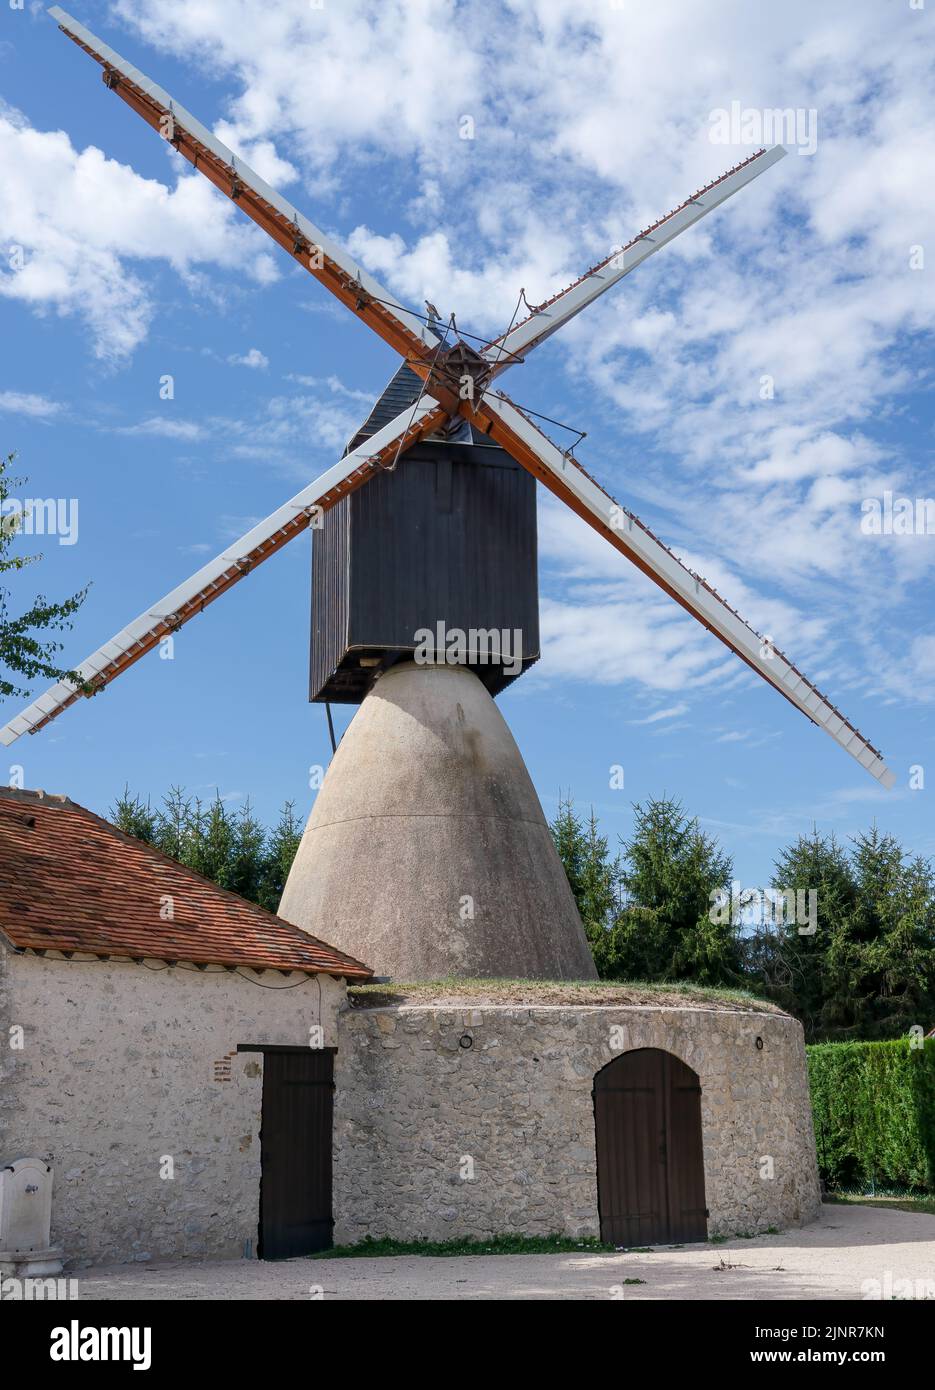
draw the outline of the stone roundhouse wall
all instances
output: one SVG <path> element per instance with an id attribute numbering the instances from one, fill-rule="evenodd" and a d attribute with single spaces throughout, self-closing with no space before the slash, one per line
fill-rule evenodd
<path id="1" fill-rule="evenodd" d="M 592 1086 L 595 1073 L 622 1051 L 646 1047 L 665 1049 L 686 1062 L 700 1077 L 709 1235 L 730 1235 L 801 1224 L 817 1217 L 820 1200 L 801 1026 L 788 1015 L 691 1008 L 489 1006 L 446 1008 L 413 1005 L 348 1011 L 340 1017 L 335 1100 L 335 1243 L 355 1242 L 367 1235 L 403 1238 L 489 1237 L 498 1233 L 599 1235 Z M 774 1177 L 761 1177 L 766 1157 L 772 1158 Z M 464 1033 L 472 1037 L 470 1050 L 459 1045 Z"/>
<path id="2" fill-rule="evenodd" d="M 329 977 L 178 967 L 16 955 L 0 946 L 0 1161 L 34 1154 L 54 1162 L 52 1240 L 64 1246 L 68 1266 L 182 1257 L 241 1257 L 248 1241 L 256 1255 L 259 1209 L 263 1055 L 236 1052 L 238 1044 L 309 1045 L 309 1028 L 322 1020 L 325 1046 L 336 1046 L 336 1014 L 345 1002 L 345 984 Z M 23 1027 L 23 1049 L 8 1047 L 9 1028 Z M 172 1155 L 175 1177 L 160 1178 L 160 1160 Z"/>

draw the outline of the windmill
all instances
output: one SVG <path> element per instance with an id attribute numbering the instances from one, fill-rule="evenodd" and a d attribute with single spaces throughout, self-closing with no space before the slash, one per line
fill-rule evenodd
<path id="1" fill-rule="evenodd" d="M 361 704 L 325 778 L 283 899 L 282 914 L 387 973 L 426 977 L 456 973 L 581 977 L 593 972 L 576 913 L 522 759 L 491 697 L 539 657 L 534 480 L 544 485 L 888 788 L 896 781 L 881 755 L 793 663 L 609 493 L 497 386 L 498 379 L 644 261 L 783 158 L 783 147 L 759 150 L 670 211 L 490 342 L 459 332 L 426 300 L 426 316 L 408 309 L 168 94 L 59 7 L 50 9 L 60 29 L 102 67 L 104 83 L 403 359 L 402 365 L 339 461 L 77 667 L 85 687 L 59 682 L 0 730 L 3 744 L 39 730 L 87 692 L 96 693 L 307 528 L 313 530 L 311 700 Z M 429 822 L 439 831 L 428 845 L 421 840 Z M 350 826 L 367 821 L 358 842 Z M 465 639 L 444 648 L 452 631 Z"/>

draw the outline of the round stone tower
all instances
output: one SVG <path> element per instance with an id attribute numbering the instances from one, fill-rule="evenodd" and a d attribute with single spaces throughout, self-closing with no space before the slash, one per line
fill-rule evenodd
<path id="1" fill-rule="evenodd" d="M 449 978 L 596 979 L 596 973 L 580 918 L 531 779 L 505 720 L 479 678 L 465 667 L 404 664 L 393 667 L 375 683 L 341 741 L 314 805 L 280 903 L 279 915 L 371 966 L 377 975 L 407 981 Z"/>

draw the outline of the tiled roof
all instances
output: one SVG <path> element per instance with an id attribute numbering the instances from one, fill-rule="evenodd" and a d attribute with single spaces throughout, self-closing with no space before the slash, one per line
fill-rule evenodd
<path id="1" fill-rule="evenodd" d="M 326 973 L 358 980 L 370 978 L 371 969 L 264 909 L 221 888 L 64 797 L 4 788 L 0 793 L 0 930 L 14 947 L 244 967 Z M 171 899 L 172 921 L 159 916 Z"/>

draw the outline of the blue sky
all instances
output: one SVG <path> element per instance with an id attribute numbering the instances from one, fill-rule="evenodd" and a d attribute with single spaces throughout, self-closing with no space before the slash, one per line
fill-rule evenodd
<path id="1" fill-rule="evenodd" d="M 885 0 L 787 4 L 772 14 L 726 0 L 703 6 L 551 0 L 510 4 L 202 0 L 199 5 L 72 3 L 67 8 L 178 98 L 413 306 L 427 297 L 475 333 L 505 327 L 522 285 L 535 303 L 756 147 L 712 141 L 717 109 L 800 109 L 818 135 L 814 154 L 795 154 L 647 263 L 503 380 L 515 400 L 588 431 L 580 460 L 789 655 L 884 753 L 900 779 L 889 793 L 566 510 L 540 497 L 543 660 L 500 699 L 549 816 L 561 787 L 595 809 L 611 837 L 629 830 L 631 801 L 675 794 L 729 849 L 745 886 L 766 883 L 776 849 L 813 822 L 846 838 L 876 820 L 914 851 L 935 855 L 930 783 L 935 787 L 935 534 L 867 536 L 860 527 L 866 499 L 935 497 L 931 350 L 935 297 L 931 11 Z M 5 357 L 0 390 L 0 446 L 18 450 L 28 496 L 78 499 L 78 543 L 43 538 L 44 561 L 21 582 L 57 597 L 94 581 L 64 652 L 75 663 L 331 463 L 396 365 L 394 355 L 241 217 L 101 84 L 99 71 L 30 0 L 22 11 L 0 6 L 0 299 Z M 172 662 L 150 655 L 103 694 L 5 752 L 30 786 L 63 792 L 102 812 L 124 785 L 156 797 L 175 781 L 202 795 L 249 796 L 266 820 L 287 797 L 309 810 L 309 767 L 329 760 L 324 709 L 306 704 L 310 544 L 301 538 L 180 633 Z M 164 374 L 175 378 L 174 400 L 159 399 Z M 625 768 L 624 790 L 608 786 L 614 764 Z M 911 790 L 910 767 L 930 776 Z"/>

